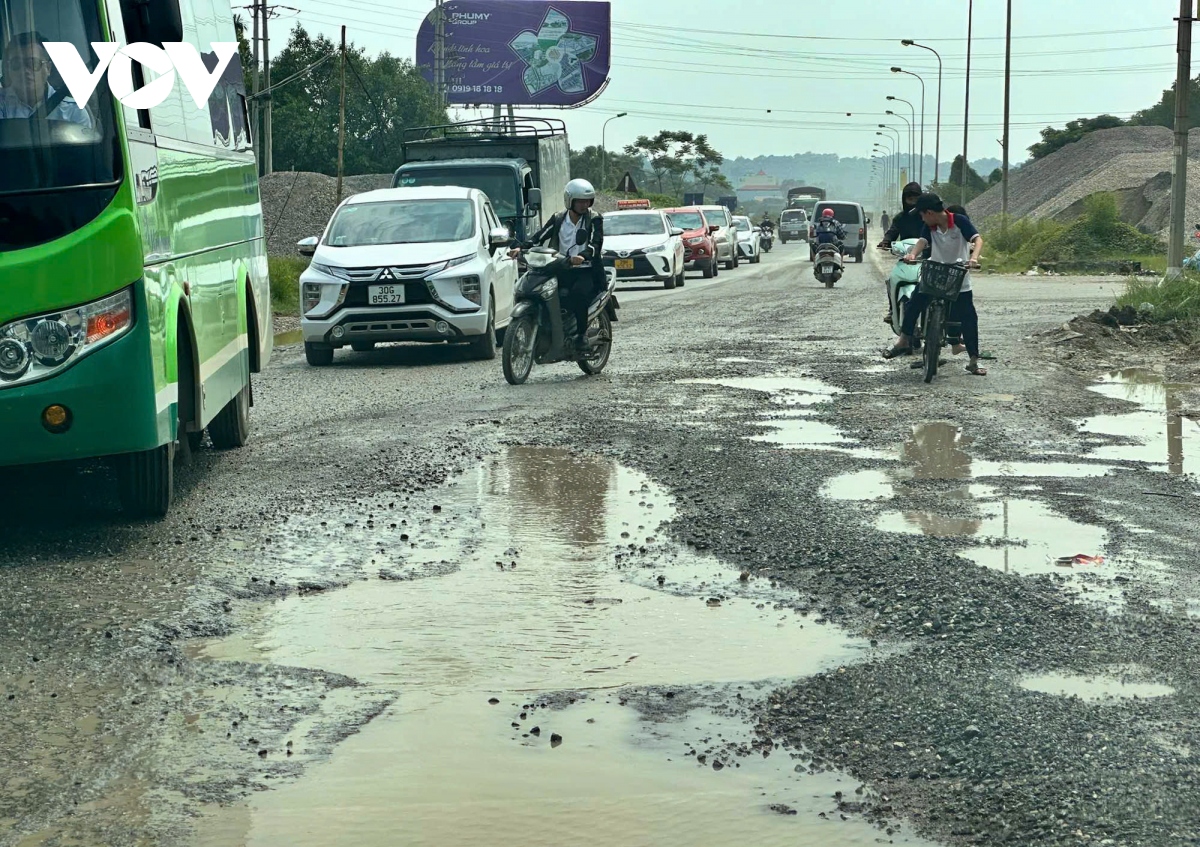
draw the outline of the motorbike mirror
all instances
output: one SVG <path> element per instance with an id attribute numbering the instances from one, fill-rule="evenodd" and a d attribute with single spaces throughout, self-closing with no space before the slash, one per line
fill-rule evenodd
<path id="1" fill-rule="evenodd" d="M 302 240 L 297 243 L 297 248 L 300 255 L 310 257 L 314 255 L 319 242 L 318 237 L 309 237 Z"/>
<path id="2" fill-rule="evenodd" d="M 589 233 L 583 229 L 579 229 L 576 233 L 576 245 L 583 246 L 588 243 Z"/>

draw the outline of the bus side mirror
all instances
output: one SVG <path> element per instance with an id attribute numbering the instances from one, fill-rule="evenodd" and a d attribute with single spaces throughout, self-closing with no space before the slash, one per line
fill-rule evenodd
<path id="1" fill-rule="evenodd" d="M 310 257 L 314 255 L 319 242 L 318 237 L 309 237 L 302 240 L 297 243 L 297 248 L 300 255 Z"/>
<path id="2" fill-rule="evenodd" d="M 527 206 L 532 210 L 541 210 L 543 200 L 541 189 L 535 187 L 528 190 L 528 197 Z"/>
<path id="3" fill-rule="evenodd" d="M 169 42 L 182 42 L 184 38 L 184 31 L 180 7 L 178 0 L 121 0 L 122 15 L 125 21 L 129 42 L 147 42 L 159 45 Z"/>

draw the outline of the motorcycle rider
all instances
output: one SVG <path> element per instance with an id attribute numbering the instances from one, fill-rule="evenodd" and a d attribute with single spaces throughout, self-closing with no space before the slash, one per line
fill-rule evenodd
<path id="1" fill-rule="evenodd" d="M 922 188 L 919 182 L 911 182 L 902 189 L 902 211 L 897 214 L 886 231 L 883 240 L 876 246 L 882 250 L 890 250 L 892 243 L 899 240 L 919 239 L 924 228 L 924 224 L 916 210 L 915 205 L 922 192 Z M 888 307 L 884 320 L 887 325 L 892 323 L 891 291 L 885 291 Z M 885 289 L 890 283 L 885 279 Z"/>
<path id="2" fill-rule="evenodd" d="M 593 211 L 596 195 L 593 185 L 585 179 L 576 179 L 569 182 L 564 193 L 565 210 L 552 216 L 549 222 L 525 243 L 510 243 L 514 248 L 509 255 L 514 258 L 520 257 L 520 250 L 540 246 L 550 246 L 569 259 L 570 267 L 561 273 L 558 278 L 561 302 L 576 318 L 575 343 L 580 350 L 588 350 L 591 346 L 587 337 L 589 305 L 606 283 L 603 261 L 603 223 L 601 215 Z"/>
<path id="3" fill-rule="evenodd" d="M 826 208 L 823 212 L 821 218 L 815 226 L 815 231 L 818 245 L 830 243 L 835 243 L 841 251 L 845 237 L 845 227 L 836 219 L 833 208 Z"/>
<path id="4" fill-rule="evenodd" d="M 769 213 L 765 211 L 759 226 L 769 233 L 774 233 L 775 225 Z"/>

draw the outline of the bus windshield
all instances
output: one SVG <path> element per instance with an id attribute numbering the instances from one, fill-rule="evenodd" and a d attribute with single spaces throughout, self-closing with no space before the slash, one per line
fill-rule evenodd
<path id="1" fill-rule="evenodd" d="M 498 217 L 504 220 L 519 216 L 522 205 L 519 201 L 515 172 L 500 167 L 478 167 L 431 168 L 419 167 L 402 172 L 396 182 L 395 187 L 455 186 L 478 189 L 488 196 Z"/>
<path id="2" fill-rule="evenodd" d="M 101 187 L 111 190 L 121 175 L 114 110 L 106 79 L 103 75 L 89 103 L 75 103 L 44 47 L 44 42 L 70 42 L 92 72 L 99 64 L 89 42 L 108 40 L 101 31 L 96 0 L 0 0 L 0 219 L 6 221 L 0 232 L 0 250 L 45 242 L 80 227 L 98 213 L 100 198 L 85 195 L 74 201 L 65 201 L 57 190 Z"/>

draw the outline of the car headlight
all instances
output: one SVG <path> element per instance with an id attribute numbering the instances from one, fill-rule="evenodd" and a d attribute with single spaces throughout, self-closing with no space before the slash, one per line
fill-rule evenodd
<path id="1" fill-rule="evenodd" d="M 467 276 L 459 279 L 460 294 L 467 300 L 481 307 L 482 295 L 482 290 L 480 277 L 476 276 Z"/>
<path id="2" fill-rule="evenodd" d="M 670 246 L 669 243 L 663 243 L 654 247 L 646 248 L 645 253 L 649 255 L 656 254 L 662 254 L 667 252 Z"/>
<path id="3" fill-rule="evenodd" d="M 693 238 L 687 239 L 687 244 L 692 246 L 704 244 L 705 240 L 703 237 L 695 237 Z"/>
<path id="4" fill-rule="evenodd" d="M 21 319 L 0 327 L 0 387 L 47 378 L 64 369 L 72 363 L 127 333 L 133 322 L 133 302 L 131 288 L 82 306 Z"/>

